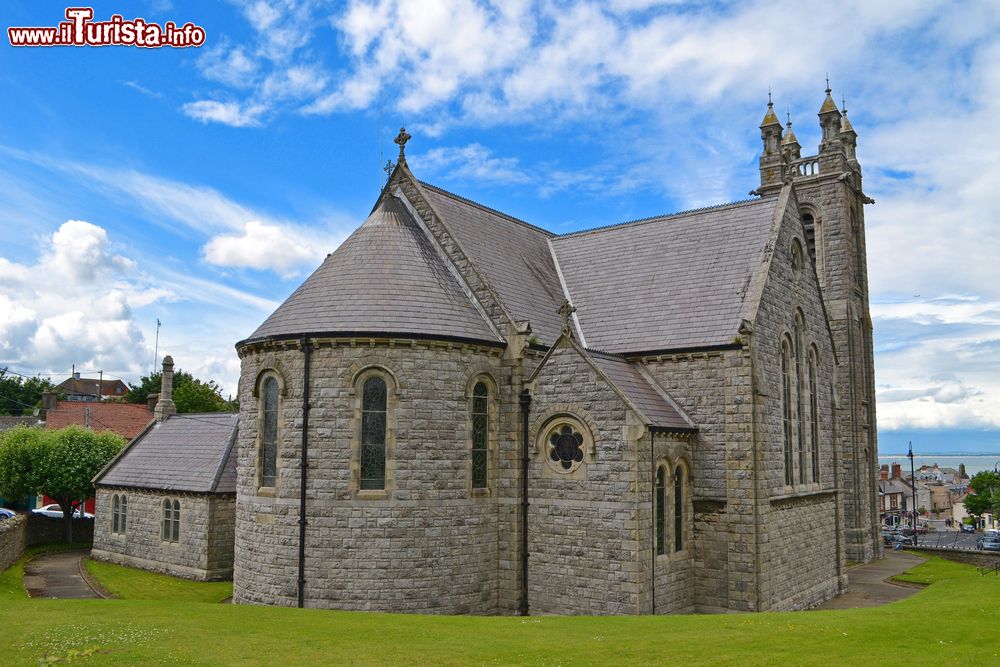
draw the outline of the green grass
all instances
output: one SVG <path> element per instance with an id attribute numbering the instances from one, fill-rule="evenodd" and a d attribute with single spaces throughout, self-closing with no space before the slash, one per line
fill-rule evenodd
<path id="1" fill-rule="evenodd" d="M 933 558 L 907 575 L 908 580 L 930 583 L 927 588 L 900 602 L 869 609 L 780 613 L 639 617 L 469 617 L 415 616 L 142 600 L 0 600 L 0 653 L 4 665 L 31 665 L 47 659 L 66 659 L 85 664 L 175 664 L 498 665 L 608 665 L 659 664 L 706 665 L 837 665 L 841 664 L 974 665 L 1000 663 L 1000 576 L 981 577 L 973 567 Z"/>
<path id="2" fill-rule="evenodd" d="M 28 595 L 23 583 L 24 567 L 26 562 L 36 555 L 47 553 L 54 553 L 64 551 L 88 549 L 92 546 L 88 543 L 57 543 L 32 547 L 28 548 L 22 557 L 8 568 L 0 573 L 0 602 L 11 600 L 28 599 Z"/>
<path id="3" fill-rule="evenodd" d="M 87 559 L 85 563 L 88 571 L 105 589 L 117 598 L 186 602 L 200 602 L 217 603 L 232 596 L 232 582 L 198 582 Z"/>

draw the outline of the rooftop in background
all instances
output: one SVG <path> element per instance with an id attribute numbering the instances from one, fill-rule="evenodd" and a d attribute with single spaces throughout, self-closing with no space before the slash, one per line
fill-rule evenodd
<path id="1" fill-rule="evenodd" d="M 200 413 L 194 414 L 173 415 L 153 426 L 130 444 L 95 480 L 98 485 L 204 493 L 235 493 L 236 473 L 236 449 L 234 445 L 238 429 L 238 414 L 226 413 Z"/>
<path id="2" fill-rule="evenodd" d="M 153 419 L 153 415 L 146 405 L 103 402 L 59 401 L 54 408 L 47 411 L 46 422 L 46 429 L 57 429 L 72 425 L 81 425 L 96 431 L 113 431 L 129 441 L 139 435 Z"/>
<path id="3" fill-rule="evenodd" d="M 34 416 L 16 416 L 0 415 L 0 432 L 2 432 L 21 425 L 28 426 L 39 425 L 39 418 Z"/>
<path id="4" fill-rule="evenodd" d="M 58 387 L 70 401 L 97 401 L 99 396 L 103 398 L 121 398 L 129 391 L 129 387 L 122 381 L 118 379 L 82 378 L 75 375 L 63 381 Z"/>

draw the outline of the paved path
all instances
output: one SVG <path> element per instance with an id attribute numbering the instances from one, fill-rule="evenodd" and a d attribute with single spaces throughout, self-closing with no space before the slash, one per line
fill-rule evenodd
<path id="1" fill-rule="evenodd" d="M 66 552 L 35 556 L 25 565 L 24 584 L 30 596 L 34 598 L 40 597 L 65 599 L 70 598 L 96 598 L 100 597 L 87 583 L 81 574 L 82 559 L 89 552 L 83 551 Z"/>
<path id="2" fill-rule="evenodd" d="M 884 557 L 871 563 L 853 568 L 848 571 L 848 591 L 816 607 L 819 610 L 856 608 L 878 606 L 909 597 L 923 588 L 922 586 L 902 584 L 889 581 L 889 578 L 905 571 L 923 562 L 927 559 L 900 551 L 891 550 L 886 548 Z"/>

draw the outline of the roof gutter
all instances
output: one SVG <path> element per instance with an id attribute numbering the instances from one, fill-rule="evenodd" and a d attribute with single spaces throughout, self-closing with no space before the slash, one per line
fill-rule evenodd
<path id="1" fill-rule="evenodd" d="M 479 345 L 502 348 L 507 346 L 505 341 L 479 339 L 457 336 L 403 332 L 351 331 L 331 331 L 327 332 L 312 332 L 269 335 L 241 340 L 234 345 L 237 350 L 245 346 L 270 342 L 304 340 L 304 336 L 309 336 L 315 339 L 322 338 L 337 338 L 341 339 L 364 338 L 390 338 L 437 341 Z"/>

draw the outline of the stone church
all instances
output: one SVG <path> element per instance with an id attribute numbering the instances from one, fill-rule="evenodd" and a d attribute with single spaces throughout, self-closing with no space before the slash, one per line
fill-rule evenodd
<path id="1" fill-rule="evenodd" d="M 801 609 L 845 590 L 847 560 L 868 561 L 880 553 L 875 507 L 876 450 L 872 348 L 865 250 L 862 177 L 855 152 L 857 134 L 828 91 L 818 114 L 823 137 L 816 155 L 804 157 L 789 123 L 784 132 L 769 103 L 761 128 L 760 184 L 750 200 L 559 235 L 421 181 L 409 170 L 403 149 L 410 135 L 400 131 L 398 162 L 367 220 L 251 335 L 236 345 L 242 364 L 237 463 L 234 598 L 241 603 L 446 614 L 642 614 Z"/>

